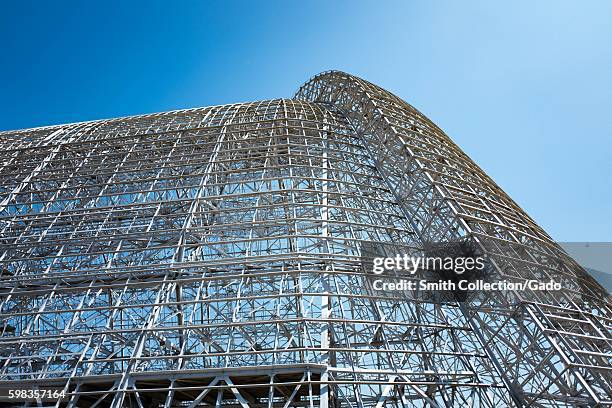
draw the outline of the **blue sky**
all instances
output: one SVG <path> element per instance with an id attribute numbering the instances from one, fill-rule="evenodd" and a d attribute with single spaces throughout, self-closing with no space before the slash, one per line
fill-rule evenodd
<path id="1" fill-rule="evenodd" d="M 397 94 L 427 115 L 451 136 L 513 198 L 558 241 L 612 241 L 612 183 L 609 178 L 612 167 L 612 1 L 563 2 L 376 1 L 245 2 L 177 2 L 178 8 L 159 2 L 125 2 L 109 6 L 104 2 L 33 2 L 6 2 L 0 15 L 0 130 L 5 130 L 201 106 L 291 96 L 304 81 L 321 70 L 340 69 L 372 81 Z"/>

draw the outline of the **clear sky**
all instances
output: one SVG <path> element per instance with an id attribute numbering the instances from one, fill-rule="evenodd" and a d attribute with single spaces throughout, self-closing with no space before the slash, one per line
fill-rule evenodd
<path id="1" fill-rule="evenodd" d="M 440 126 L 536 220 L 558 241 L 612 241 L 612 100 L 612 1 L 489 2 L 424 1 L 310 1 L 128 2 L 107 6 L 105 2 L 3 2 L 0 18 L 0 130 L 131 115 L 175 109 L 292 96 L 302 82 L 322 70 L 337 69 L 357 75 L 386 88 L 415 106 Z"/>

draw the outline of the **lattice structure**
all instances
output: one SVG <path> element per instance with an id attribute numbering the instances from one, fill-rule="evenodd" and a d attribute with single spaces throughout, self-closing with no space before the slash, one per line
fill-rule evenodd
<path id="1" fill-rule="evenodd" d="M 293 98 L 230 105 L 0 133 L 0 386 L 56 387 L 66 391 L 66 399 L 38 405 L 81 407 L 281 407 L 612 406 L 612 313 L 607 292 L 591 278 L 433 123 L 399 98 L 368 82 L 337 71 L 314 76 Z M 364 261 L 370 254 L 421 253 L 424 242 L 468 241 L 491 261 L 490 274 L 512 281 L 555 278 L 563 284 L 562 292 L 491 292 L 465 302 L 436 302 L 398 292 L 376 293 Z"/>

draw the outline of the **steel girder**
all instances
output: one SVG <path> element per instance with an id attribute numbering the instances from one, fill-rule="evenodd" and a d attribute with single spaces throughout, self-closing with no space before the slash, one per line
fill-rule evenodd
<path id="1" fill-rule="evenodd" d="M 67 392 L 66 400 L 44 404 L 55 406 L 401 407 L 414 406 L 571 406 L 604 404 L 610 401 L 610 303 L 604 291 L 430 121 L 400 99 L 367 82 L 343 73 L 331 72 L 316 77 L 303 86 L 294 99 L 263 101 L 0 133 L 0 252 L 1 290 L 0 385 L 54 386 Z M 468 238 L 492 259 L 497 274 L 514 279 L 553 276 L 563 280 L 564 290 L 556 296 L 540 293 L 495 293 L 477 302 L 432 302 L 400 294 L 375 292 L 364 260 L 369 254 L 420 253 L 423 242 L 457 239 Z"/>

